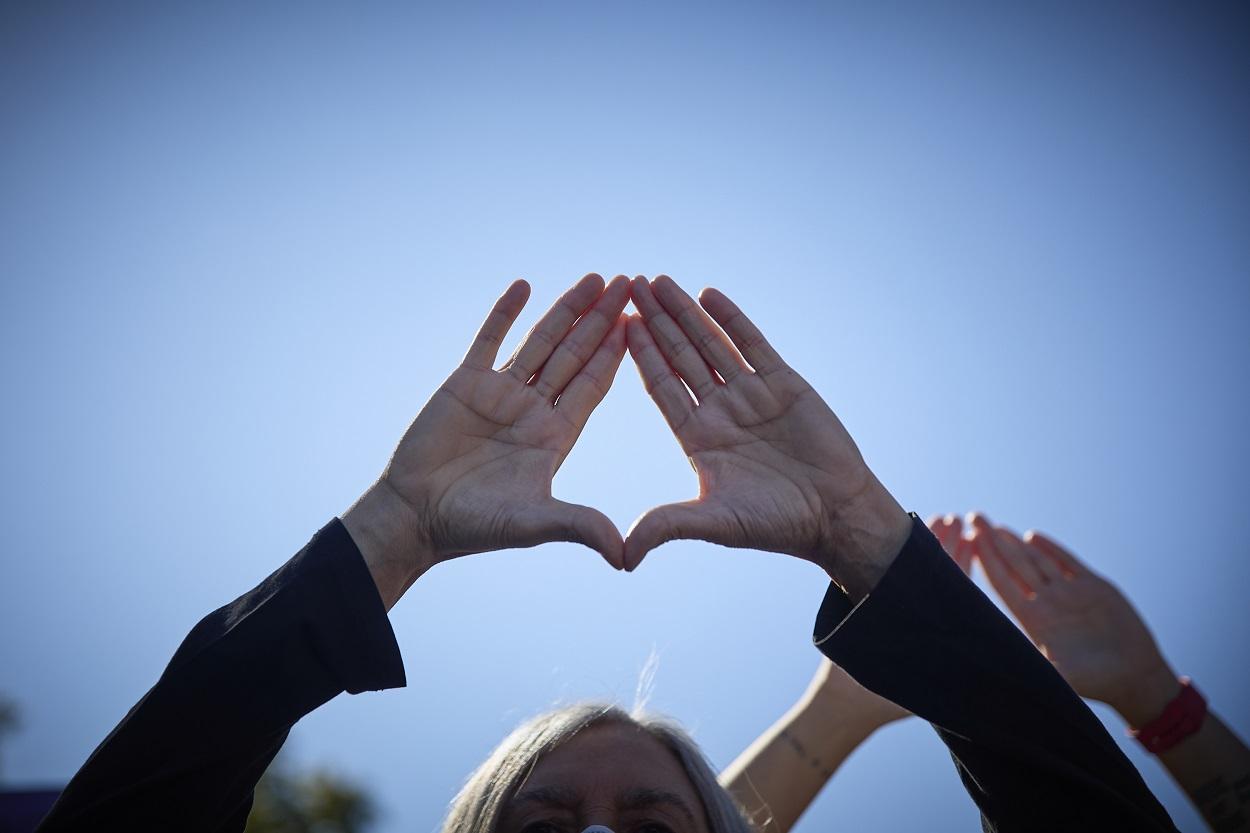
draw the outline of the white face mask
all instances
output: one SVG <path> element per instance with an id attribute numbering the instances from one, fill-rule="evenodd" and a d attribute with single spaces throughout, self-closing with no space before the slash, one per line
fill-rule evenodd
<path id="1" fill-rule="evenodd" d="M 591 825 L 585 829 L 582 833 L 614 833 L 611 829 L 602 825 Z"/>

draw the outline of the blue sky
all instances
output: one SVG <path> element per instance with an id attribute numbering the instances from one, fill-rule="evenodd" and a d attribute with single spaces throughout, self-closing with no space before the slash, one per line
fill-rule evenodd
<path id="1" fill-rule="evenodd" d="M 184 634 L 204 613 L 256 584 L 372 482 L 410 418 L 458 360 L 491 301 L 516 276 L 535 285 L 518 336 L 561 289 L 586 272 L 672 275 L 692 290 L 714 284 L 735 298 L 838 412 L 878 474 L 904 505 L 923 514 L 979 508 L 1005 523 L 1048 530 L 1120 584 L 1145 614 L 1170 658 L 1243 736 L 1250 734 L 1245 487 L 1250 295 L 1250 94 L 1244 56 L 1250 25 L 1236 5 L 1094 4 L 631 4 L 539 4 L 90 6 L 49 3 L 0 10 L 0 380 L 6 393 L 0 423 L 8 536 L 0 592 L 0 689 L 20 702 L 26 728 L 4 746 L 6 783 L 62 783 L 153 681 Z M 678 541 L 653 554 L 637 575 L 614 575 L 588 551 L 561 545 L 461 559 L 427 574 L 391 614 L 410 675 L 407 690 L 337 699 L 294 729 L 289 754 L 371 784 L 387 812 L 380 831 L 432 830 L 463 776 L 522 716 L 581 696 L 628 700 L 652 650 L 660 657 L 653 705 L 682 719 L 723 766 L 801 692 L 818 660 L 808 635 L 825 584 L 814 566 L 783 557 Z M 977 822 L 943 748 L 928 728 L 914 721 L 887 729 L 856 754 L 799 828 L 970 830 Z M 624 529 L 645 507 L 694 494 L 694 476 L 628 364 L 555 481 L 557 496 L 600 507 Z M 1185 830 L 1197 822 L 1161 769 L 1125 746 Z"/>

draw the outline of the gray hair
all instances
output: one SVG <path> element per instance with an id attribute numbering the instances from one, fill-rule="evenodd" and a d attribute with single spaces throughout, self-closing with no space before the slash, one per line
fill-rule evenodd
<path id="1" fill-rule="evenodd" d="M 702 803 L 711 833 L 753 833 L 738 804 L 718 782 L 716 774 L 693 739 L 672 719 L 640 712 L 630 713 L 615 705 L 589 702 L 570 705 L 532 718 L 515 729 L 470 776 L 451 804 L 440 833 L 496 833 L 506 803 L 529 775 L 539 758 L 565 743 L 587 728 L 598 725 L 624 725 L 645 732 L 672 752 L 688 777 Z"/>

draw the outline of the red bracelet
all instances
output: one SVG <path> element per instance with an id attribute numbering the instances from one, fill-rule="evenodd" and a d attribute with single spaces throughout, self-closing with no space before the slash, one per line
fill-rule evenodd
<path id="1" fill-rule="evenodd" d="M 1142 727 L 1130 730 L 1131 736 L 1135 737 L 1150 752 L 1156 755 L 1171 749 L 1187 737 L 1197 732 L 1201 727 L 1207 712 L 1207 704 L 1205 699 L 1192 684 L 1188 677 L 1180 677 L 1181 691 L 1164 709 L 1160 716 Z"/>

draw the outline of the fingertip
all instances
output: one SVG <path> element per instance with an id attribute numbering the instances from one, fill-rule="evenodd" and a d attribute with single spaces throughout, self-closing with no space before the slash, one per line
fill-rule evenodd
<path id="1" fill-rule="evenodd" d="M 527 280 L 523 278 L 516 278 L 505 291 L 505 296 L 515 300 L 523 304 L 528 299 L 531 292 L 531 286 Z"/>
<path id="2" fill-rule="evenodd" d="M 642 276 L 638 276 L 630 282 L 630 296 L 634 303 L 640 312 L 650 304 L 652 308 L 658 305 L 654 298 L 652 287 L 648 279 Z"/>
<path id="3" fill-rule="evenodd" d="M 990 529 L 991 525 L 988 517 L 979 511 L 972 511 L 966 514 L 967 524 L 977 530 L 985 531 Z"/>
<path id="4" fill-rule="evenodd" d="M 614 570 L 620 571 L 624 569 L 624 554 L 621 548 L 606 550 L 599 550 L 600 554 Z"/>
<path id="5" fill-rule="evenodd" d="M 709 310 L 709 305 L 718 305 L 723 303 L 728 298 L 722 292 L 715 288 L 710 286 L 706 286 L 700 290 L 697 297 L 700 305 Z"/>

